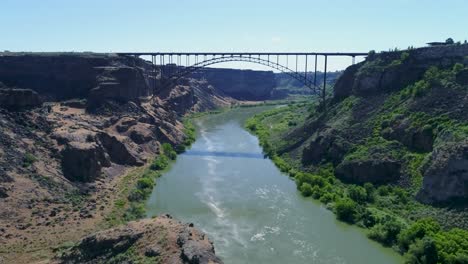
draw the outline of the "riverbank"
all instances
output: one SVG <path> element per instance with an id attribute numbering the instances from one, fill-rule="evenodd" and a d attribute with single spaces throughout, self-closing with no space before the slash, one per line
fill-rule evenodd
<path id="1" fill-rule="evenodd" d="M 432 255 L 434 263 L 464 263 L 468 246 L 466 239 L 468 233 L 465 229 L 456 227 L 463 224 L 465 219 L 465 211 L 461 210 L 431 206 L 420 203 L 413 198 L 414 189 L 405 189 L 395 185 L 387 185 L 367 183 L 363 185 L 347 184 L 335 177 L 335 167 L 330 163 L 324 163 L 314 167 L 304 166 L 302 153 L 293 150 L 305 142 L 294 141 L 294 136 L 290 133 L 310 133 L 310 131 L 296 131 L 301 127 L 311 127 L 308 120 L 313 115 L 317 108 L 312 102 L 308 104 L 296 104 L 264 112 L 249 119 L 245 124 L 248 129 L 257 136 L 265 154 L 270 157 L 278 168 L 283 172 L 287 174 L 296 182 L 297 188 L 305 197 L 311 197 L 319 201 L 332 211 L 340 221 L 356 225 L 364 229 L 368 237 L 405 255 L 407 263 L 415 263 L 422 256 Z M 333 108 L 328 110 L 333 114 L 341 110 Z M 446 220 L 440 223 L 440 219 Z"/>

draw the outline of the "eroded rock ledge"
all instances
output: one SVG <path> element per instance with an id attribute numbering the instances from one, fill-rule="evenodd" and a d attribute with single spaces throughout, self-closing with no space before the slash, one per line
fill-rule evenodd
<path id="1" fill-rule="evenodd" d="M 60 254 L 55 261 L 57 263 L 107 263 L 113 261 L 131 263 L 136 260 L 153 260 L 158 263 L 169 263 L 210 264 L 223 263 L 221 259 L 217 257 L 212 243 L 205 234 L 195 229 L 193 224 L 183 224 L 173 219 L 168 215 L 164 215 L 156 218 L 130 222 L 126 225 L 92 234 L 83 238 L 79 243 L 70 249 Z"/>

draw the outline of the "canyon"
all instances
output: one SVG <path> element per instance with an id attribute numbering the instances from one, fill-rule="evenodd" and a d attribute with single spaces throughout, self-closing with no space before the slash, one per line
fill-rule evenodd
<path id="1" fill-rule="evenodd" d="M 177 80 L 166 80 L 161 76 L 173 66 L 155 66 L 141 58 L 103 53 L 21 53 L 2 52 L 0 59 L 0 262 L 100 263 L 110 260 L 117 262 L 147 260 L 163 263 L 222 263 L 211 240 L 192 223 L 182 223 L 166 214 L 142 219 L 142 205 L 154 186 L 153 181 L 166 173 L 165 168 L 195 140 L 194 131 L 186 117 L 236 106 L 251 106 L 268 100 L 311 95 L 303 86 L 283 74 L 263 71 L 205 68 Z M 268 157 L 297 184 L 297 190 L 305 196 L 316 198 L 337 214 L 337 219 L 370 229 L 370 237 L 386 245 L 393 245 L 402 254 L 415 251 L 416 241 L 398 243 L 399 237 L 385 237 L 391 232 L 384 228 L 396 227 L 402 235 L 428 216 L 440 225 L 436 235 L 426 236 L 440 249 L 445 247 L 451 233 L 462 234 L 466 231 L 467 170 L 467 125 L 468 45 L 448 45 L 444 46 L 369 54 L 365 61 L 348 67 L 344 72 L 330 73 L 329 84 L 334 90 L 325 101 L 290 101 L 285 105 L 257 115 L 247 121 L 247 129 L 258 135 L 264 156 L 258 146 L 248 145 L 258 159 Z M 341 216 L 339 206 L 343 204 L 358 207 L 346 217 Z M 458 263 L 467 248 L 442 258 Z M 235 128 L 236 136 L 251 140 L 238 123 Z M 220 118 L 227 135 L 231 124 Z M 207 150 L 212 142 L 201 136 Z M 274 168 L 268 161 L 259 162 L 269 169 Z M 217 162 L 207 159 L 208 169 Z M 183 158 L 198 152 L 188 152 Z M 289 183 L 284 185 L 294 192 Z"/>

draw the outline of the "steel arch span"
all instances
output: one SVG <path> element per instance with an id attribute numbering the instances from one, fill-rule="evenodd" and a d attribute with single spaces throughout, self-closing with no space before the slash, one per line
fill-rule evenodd
<path id="1" fill-rule="evenodd" d="M 167 77 L 167 78 L 176 80 L 182 77 L 187 76 L 197 71 L 202 68 L 212 65 L 227 62 L 246 62 L 258 64 L 266 66 L 279 71 L 286 74 L 291 77 L 299 81 L 307 87 L 311 89 L 316 93 L 317 83 L 314 84 L 314 77 L 308 77 L 306 73 L 302 74 L 288 67 L 275 62 L 257 57 L 237 55 L 232 56 L 228 56 L 216 57 L 199 62 L 192 65 L 188 67 L 184 67 L 172 74 Z"/>
<path id="2" fill-rule="evenodd" d="M 367 56 L 367 53 L 325 53 L 289 52 L 285 53 L 271 52 L 226 52 L 134 52 L 130 53 L 116 53 L 122 56 L 133 56 L 137 57 L 150 55 L 155 77 L 157 67 L 161 68 L 161 79 L 170 82 L 191 74 L 202 68 L 219 63 L 230 62 L 248 62 L 263 65 L 279 71 L 297 80 L 312 90 L 314 94 L 319 94 L 325 101 L 327 74 L 327 69 L 328 57 L 351 57 L 353 65 L 355 62 L 355 57 L 362 57 Z M 324 56 L 323 77 L 323 84 L 320 88 L 317 83 L 317 68 L 318 56 Z M 313 71 L 308 71 L 309 61 L 309 57 L 314 57 Z M 288 62 L 291 57 L 295 65 L 294 69 L 290 67 Z M 299 69 L 298 62 L 300 58 L 305 63 L 300 65 L 303 68 Z M 196 60 L 192 65 L 191 59 Z M 284 66 L 284 59 L 286 62 Z"/>

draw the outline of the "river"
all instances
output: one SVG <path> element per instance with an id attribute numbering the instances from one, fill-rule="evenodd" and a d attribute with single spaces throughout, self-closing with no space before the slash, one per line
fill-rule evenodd
<path id="1" fill-rule="evenodd" d="M 217 255 L 227 264 L 248 263 L 290 263 L 377 263 L 381 264 L 402 263 L 402 258 L 397 253 L 368 239 L 362 230 L 336 220 L 334 214 L 317 201 L 302 197 L 296 188 L 294 181 L 279 171 L 269 159 L 264 159 L 256 137 L 247 132 L 243 127 L 245 119 L 266 108 L 242 108 L 215 115 L 204 116 L 195 120 L 197 131 L 197 140 L 187 152 L 181 155 L 168 171 L 159 179 L 147 203 L 148 216 L 167 213 L 182 221 L 194 223 L 196 227 L 207 233 L 214 243 Z"/>

